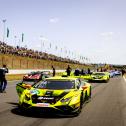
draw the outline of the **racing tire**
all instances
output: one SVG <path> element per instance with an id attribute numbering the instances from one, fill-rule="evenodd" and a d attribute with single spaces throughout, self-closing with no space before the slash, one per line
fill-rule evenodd
<path id="1" fill-rule="evenodd" d="M 24 114 L 28 113 L 28 110 L 24 107 L 22 105 L 18 105 L 19 112 L 22 114 Z"/>
<path id="2" fill-rule="evenodd" d="M 106 82 L 104 83 L 108 83 L 109 79 L 108 79 L 104 81 Z"/>
<path id="3" fill-rule="evenodd" d="M 84 99 L 84 103 L 85 102 L 88 100 L 87 91 L 86 91 Z"/>
<path id="4" fill-rule="evenodd" d="M 24 114 L 25 113 L 25 109 L 19 105 L 18 108 L 18 110 L 20 114 Z"/>
<path id="5" fill-rule="evenodd" d="M 83 105 L 83 97 L 81 95 L 80 100 L 80 105 L 77 111 L 73 113 L 74 118 L 75 117 L 78 116 L 81 112 Z"/>
<path id="6" fill-rule="evenodd" d="M 91 85 L 90 88 L 89 99 L 91 98 Z"/>
<path id="7" fill-rule="evenodd" d="M 83 95 L 83 93 L 81 93 L 81 96 L 80 100 L 82 104 L 83 105 L 85 101 L 85 99 Z"/>

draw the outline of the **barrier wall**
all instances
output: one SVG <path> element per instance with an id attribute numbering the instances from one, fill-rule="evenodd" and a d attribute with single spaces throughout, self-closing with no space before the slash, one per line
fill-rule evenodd
<path id="1" fill-rule="evenodd" d="M 82 69 L 86 69 L 91 66 L 84 65 L 80 65 L 71 63 L 67 63 L 55 61 L 49 60 L 45 60 L 41 59 L 43 60 L 37 59 L 24 57 L 12 55 L 11 54 L 5 55 L 7 54 L 0 54 L 0 66 L 1 68 L 3 64 L 6 64 L 9 69 L 51 69 L 52 64 L 55 68 L 55 69 L 59 70 L 63 70 L 67 68 L 68 65 L 70 65 L 72 69 L 80 68 L 80 69 L 84 68 Z"/>

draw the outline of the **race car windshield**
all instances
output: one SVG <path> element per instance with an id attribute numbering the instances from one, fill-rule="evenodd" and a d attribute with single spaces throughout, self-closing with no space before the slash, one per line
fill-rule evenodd
<path id="1" fill-rule="evenodd" d="M 73 81 L 45 81 L 41 82 L 38 82 L 40 83 L 36 85 L 35 88 L 48 89 L 60 90 L 61 89 L 74 89 L 75 87 L 75 82 Z"/>
<path id="2" fill-rule="evenodd" d="M 23 81 L 22 83 L 30 85 L 32 85 L 36 83 L 33 81 Z"/>
<path id="3" fill-rule="evenodd" d="M 94 73 L 91 75 L 100 75 L 104 76 L 106 74 L 102 73 Z"/>

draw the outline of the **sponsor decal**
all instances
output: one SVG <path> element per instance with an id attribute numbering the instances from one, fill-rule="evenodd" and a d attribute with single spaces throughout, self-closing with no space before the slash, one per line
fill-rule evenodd
<path id="1" fill-rule="evenodd" d="M 54 91 L 46 91 L 45 95 L 48 96 L 52 96 L 53 92 Z"/>
<path id="2" fill-rule="evenodd" d="M 50 104 L 48 103 L 37 103 L 36 106 L 43 107 L 49 107 Z"/>
<path id="3" fill-rule="evenodd" d="M 39 100 L 53 100 L 55 98 L 53 97 L 38 97 Z"/>

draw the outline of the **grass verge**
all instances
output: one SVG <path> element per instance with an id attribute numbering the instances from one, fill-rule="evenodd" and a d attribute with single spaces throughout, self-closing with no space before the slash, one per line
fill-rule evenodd
<path id="1" fill-rule="evenodd" d="M 6 75 L 6 77 L 8 81 L 15 80 L 22 80 L 22 79 L 24 75 L 25 74 L 12 74 L 10 75 Z"/>

